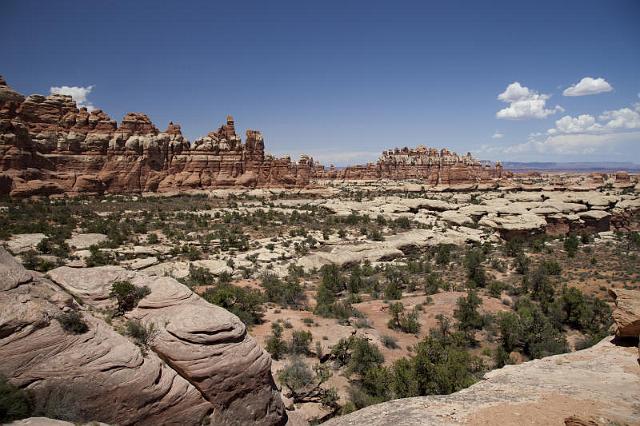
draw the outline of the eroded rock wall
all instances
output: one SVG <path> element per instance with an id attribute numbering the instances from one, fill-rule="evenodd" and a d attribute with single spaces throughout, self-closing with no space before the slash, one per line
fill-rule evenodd
<path id="1" fill-rule="evenodd" d="M 23 196 L 63 193 L 130 193 L 202 188 L 239 186 L 247 187 L 268 186 L 302 187 L 308 184 L 313 160 L 307 157 L 296 163 L 287 157 L 278 159 L 265 154 L 263 137 L 259 131 L 247 130 L 245 142 L 236 134 L 234 120 L 230 115 L 223 126 L 190 144 L 183 136 L 179 125 L 171 122 L 162 133 L 144 113 L 127 113 L 119 125 L 103 111 L 78 108 L 71 97 L 57 94 L 48 96 L 34 95 L 25 97 L 11 89 L 0 76 L 0 195 Z"/>

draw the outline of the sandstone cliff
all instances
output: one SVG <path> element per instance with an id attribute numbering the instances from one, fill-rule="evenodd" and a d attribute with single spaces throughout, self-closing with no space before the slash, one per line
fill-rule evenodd
<path id="1" fill-rule="evenodd" d="M 101 110 L 78 109 L 71 97 L 63 95 L 33 95 L 25 97 L 11 89 L 0 76 L 0 195 L 23 196 L 63 193 L 124 193 L 236 186 L 250 187 L 267 186 L 301 187 L 307 185 L 313 160 L 306 156 L 296 163 L 287 157 L 279 159 L 265 154 L 263 137 L 259 131 L 248 130 L 244 144 L 236 133 L 233 119 L 230 115 L 223 126 L 191 144 L 183 136 L 179 125 L 171 123 L 163 133 L 143 113 L 127 113 L 119 125 Z"/>
<path id="2" fill-rule="evenodd" d="M 286 415 L 270 371 L 271 359 L 247 333 L 239 319 L 225 310 L 206 302 L 174 279 L 150 277 L 117 267 L 103 267 L 83 269 L 59 268 L 50 272 L 51 280 L 25 269 L 0 247 L 0 372 L 15 384 L 32 392 L 40 404 L 53 404 L 74 421 L 95 420 L 111 424 L 200 424 L 204 418 L 215 424 L 284 424 Z M 114 305 L 108 294 L 112 283 L 121 280 L 128 280 L 139 286 L 147 285 L 151 291 L 126 318 L 139 320 L 144 324 L 154 324 L 157 332 L 146 354 L 128 338 L 116 332 L 113 325 L 106 321 L 104 311 Z M 62 312 L 79 311 L 88 325 L 88 331 L 78 335 L 65 331 L 56 319 Z"/>

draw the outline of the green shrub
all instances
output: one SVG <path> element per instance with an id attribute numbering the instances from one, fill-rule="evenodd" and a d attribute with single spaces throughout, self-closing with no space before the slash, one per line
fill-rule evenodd
<path id="1" fill-rule="evenodd" d="M 72 310 L 67 312 L 64 312 L 56 317 L 59 322 L 64 330 L 71 333 L 76 334 L 80 334 L 84 333 L 88 331 L 88 327 L 87 323 L 83 320 L 82 315 L 76 311 Z"/>
<path id="2" fill-rule="evenodd" d="M 93 267 L 97 266 L 110 265 L 115 263 L 113 256 L 108 252 L 100 250 L 98 246 L 93 245 L 89 248 L 90 252 L 90 257 L 86 258 L 85 262 L 88 267 Z"/>
<path id="3" fill-rule="evenodd" d="M 277 323 L 272 323 L 272 334 L 267 338 L 266 345 L 266 349 L 271 355 L 273 359 L 278 360 L 282 358 L 287 352 L 287 344 L 283 341 L 282 336 L 283 328 Z"/>
<path id="4" fill-rule="evenodd" d="M 298 305 L 303 296 L 303 288 L 298 282 L 297 278 L 293 277 L 289 277 L 284 281 L 283 281 L 273 274 L 266 273 L 261 280 L 261 285 L 265 290 L 265 296 L 267 301 L 279 304 L 280 306 L 285 307 L 293 305 Z"/>
<path id="5" fill-rule="evenodd" d="M 134 339 L 135 343 L 142 349 L 144 354 L 148 348 L 153 342 L 158 333 L 154 323 L 150 322 L 145 324 L 140 321 L 135 319 L 127 320 L 126 327 L 126 334 Z"/>
<path id="6" fill-rule="evenodd" d="M 489 284 L 488 289 L 489 293 L 492 297 L 496 298 L 500 298 L 502 291 L 506 288 L 505 284 L 499 281 L 493 281 Z"/>
<path id="7" fill-rule="evenodd" d="M 391 316 L 391 318 L 388 323 L 388 328 L 399 330 L 406 333 L 417 334 L 420 329 L 420 324 L 418 320 L 418 309 L 414 309 L 407 314 L 402 303 L 400 302 L 389 304 L 389 309 Z"/>
<path id="8" fill-rule="evenodd" d="M 4 377 L 0 375 L 0 422 L 4 424 L 31 416 L 32 409 L 29 397 L 26 392 L 13 385 Z"/>
<path id="9" fill-rule="evenodd" d="M 439 289 L 443 287 L 443 283 L 439 275 L 435 272 L 431 272 L 426 276 L 424 289 L 426 294 L 429 295 L 438 294 Z"/>
<path id="10" fill-rule="evenodd" d="M 561 274 L 561 267 L 559 263 L 555 260 L 544 260 L 541 264 L 541 268 L 544 270 L 547 275 L 553 275 L 557 276 Z"/>
<path id="11" fill-rule="evenodd" d="M 579 240 L 576 235 L 572 234 L 568 236 L 567 236 L 564 241 L 564 248 L 569 258 L 571 258 L 575 257 L 576 253 L 577 253 L 579 244 Z"/>
<path id="12" fill-rule="evenodd" d="M 256 290 L 236 286 L 226 283 L 218 283 L 215 287 L 208 290 L 201 296 L 210 303 L 223 307 L 238 317 L 245 325 L 249 326 L 260 323 L 262 319 L 262 310 L 263 296 L 261 292 Z"/>
<path id="13" fill-rule="evenodd" d="M 474 248 L 467 252 L 464 259 L 464 264 L 467 271 L 467 277 L 470 281 L 471 287 L 485 287 L 486 283 L 486 276 L 484 268 L 481 263 L 484 261 L 484 254 L 480 248 Z"/>
<path id="14" fill-rule="evenodd" d="M 289 346 L 289 352 L 293 354 L 301 355 L 305 355 L 309 354 L 309 346 L 312 340 L 312 334 L 308 331 L 302 331 L 296 330 L 292 332 L 291 339 Z"/>
<path id="15" fill-rule="evenodd" d="M 110 293 L 110 297 L 116 297 L 117 305 L 116 315 L 121 315 L 135 308 L 140 300 L 150 293 L 150 289 L 146 286 L 138 287 L 127 281 L 119 281 L 112 284 Z"/>
<path id="16" fill-rule="evenodd" d="M 476 292 L 474 291 L 469 291 L 466 297 L 460 297 L 457 301 L 457 307 L 454 311 L 454 316 L 458 321 L 457 326 L 459 330 L 466 332 L 471 332 L 482 328 L 484 324 L 484 320 L 478 311 L 478 307 L 481 305 L 481 301 Z"/>
<path id="17" fill-rule="evenodd" d="M 195 266 L 194 264 L 189 264 L 189 274 L 184 278 L 180 279 L 181 282 L 189 287 L 214 284 L 216 280 L 214 275 L 207 268 Z"/>

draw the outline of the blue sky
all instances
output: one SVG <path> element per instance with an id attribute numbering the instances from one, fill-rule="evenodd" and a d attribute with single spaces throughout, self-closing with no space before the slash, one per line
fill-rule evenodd
<path id="1" fill-rule="evenodd" d="M 262 130 L 268 151 L 278 154 L 310 153 L 327 165 L 373 161 L 384 148 L 422 144 L 473 153 L 483 159 L 543 161 L 640 161 L 640 1 L 387 1 L 233 1 L 182 2 L 148 1 L 56 1 L 4 0 L 0 16 L 0 37 L 3 41 L 0 73 L 19 92 L 48 94 L 53 86 L 91 87 L 84 100 L 119 120 L 127 111 L 146 112 L 161 130 L 172 120 L 181 124 L 185 135 L 192 140 L 219 126 L 227 114 L 234 114 L 238 128 Z M 583 96 L 563 96 L 563 91 L 587 77 L 604 80 L 584 81 L 573 93 Z"/>

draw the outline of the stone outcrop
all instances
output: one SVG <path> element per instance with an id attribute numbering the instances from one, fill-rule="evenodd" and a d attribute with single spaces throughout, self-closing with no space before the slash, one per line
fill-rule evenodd
<path id="1" fill-rule="evenodd" d="M 468 388 L 450 395 L 429 396 L 401 399 L 370 406 L 345 416 L 333 419 L 324 424 L 329 426 L 376 425 L 450 425 L 465 424 L 488 425 L 540 425 L 563 424 L 567 419 L 569 424 L 575 424 L 577 416 L 585 424 L 638 424 L 637 397 L 640 393 L 640 369 L 636 361 L 636 348 L 616 346 L 611 342 L 612 338 L 608 337 L 596 345 L 588 349 L 504 367 L 487 373 L 482 381 Z"/>
<path id="2" fill-rule="evenodd" d="M 56 94 L 47 96 L 35 95 L 25 97 L 11 89 L 0 76 L 0 195 L 23 196 L 65 193 L 128 193 L 239 186 L 248 187 L 303 187 L 309 183 L 310 171 L 314 166 L 313 160 L 306 156 L 296 163 L 287 157 L 278 159 L 265 154 L 263 136 L 257 131 L 248 129 L 244 143 L 236 133 L 234 120 L 230 115 L 223 126 L 190 144 L 183 136 L 179 125 L 171 122 L 162 133 L 144 113 L 127 113 L 119 125 L 103 111 L 78 108 L 70 96 Z"/>
<path id="3" fill-rule="evenodd" d="M 384 151 L 376 163 L 371 163 L 364 165 L 350 166 L 340 170 L 332 166 L 326 170 L 322 168 L 316 169 L 316 176 L 320 178 L 339 179 L 361 179 L 365 180 L 374 179 L 418 179 L 426 185 L 454 185 L 493 181 L 504 177 L 511 176 L 510 172 L 505 172 L 500 162 L 494 165 L 484 164 L 472 157 L 470 153 L 459 155 L 446 149 L 439 150 L 421 145 L 415 148 L 400 148 Z"/>
<path id="4" fill-rule="evenodd" d="M 239 319 L 223 309 L 206 302 L 186 287 L 169 277 L 151 277 L 117 267 L 75 269 L 64 267 L 50 271 L 51 281 L 26 270 L 0 247 L 0 360 L 0 373 L 17 385 L 33 392 L 37 401 L 54 400 L 66 410 L 65 414 L 78 421 L 96 420 L 111 424 L 200 424 L 204 418 L 215 424 L 284 424 L 286 415 L 270 371 L 271 359 L 247 333 Z M 105 320 L 101 310 L 112 307 L 114 301 L 107 296 L 112 282 L 126 279 L 139 286 L 146 285 L 152 291 L 125 317 L 154 325 L 157 331 L 146 354 L 128 338 L 120 334 Z M 82 334 L 67 333 L 55 318 L 72 310 L 81 312 L 89 330 Z"/>
<path id="5" fill-rule="evenodd" d="M 636 337 L 640 336 L 640 291 L 636 290 L 628 290 L 624 289 L 610 288 L 609 293 L 613 298 L 615 302 L 615 308 L 612 315 L 616 325 L 616 335 L 622 337 Z"/>

